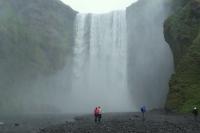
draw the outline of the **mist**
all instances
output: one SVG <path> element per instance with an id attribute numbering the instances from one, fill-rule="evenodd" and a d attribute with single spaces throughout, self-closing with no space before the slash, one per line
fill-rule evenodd
<path id="1" fill-rule="evenodd" d="M 131 111 L 132 105 L 127 86 L 127 38 L 126 15 L 126 10 L 120 11 L 114 11 L 110 13 L 104 14 L 78 14 L 76 17 L 76 41 L 74 49 L 74 63 L 73 70 L 74 77 L 72 80 L 72 90 L 68 101 L 73 101 L 72 107 L 69 102 L 69 110 L 75 112 L 79 111 L 86 112 L 91 112 L 95 106 L 99 106 L 103 107 L 105 112 L 127 111 Z"/>
<path id="2" fill-rule="evenodd" d="M 77 14 L 75 23 L 76 41 L 74 49 L 74 67 L 73 65 L 74 78 L 72 78 L 72 91 L 68 94 L 70 94 L 68 102 L 70 112 L 91 112 L 95 106 L 102 106 L 105 112 L 123 112 L 138 111 L 141 106 L 145 105 L 148 109 L 163 108 L 165 103 L 166 98 L 168 91 L 168 83 L 174 68 L 173 67 L 173 60 L 171 51 L 167 43 L 165 42 L 163 34 L 163 23 L 168 14 L 168 10 L 165 0 L 147 1 L 141 0 L 130 7 L 125 11 L 115 11 L 102 14 Z M 70 101 L 74 101 L 72 105 L 70 105 Z"/>
<path id="3" fill-rule="evenodd" d="M 73 42 L 73 25 L 76 12 L 71 9 L 71 8 L 56 0 L 17 0 L 19 1 L 13 0 L 8 1 L 6 0 L 0 0 L 0 6 L 1 10 L 0 17 L 0 57 L 1 61 L 0 66 L 0 110 L 1 114 L 8 113 L 8 114 L 33 113 L 60 113 L 64 100 L 61 100 L 70 88 L 70 83 L 69 78 L 71 74 L 69 73 L 71 69 L 70 64 Z M 65 77 L 61 75 L 65 71 Z M 67 71 L 65 66 L 68 66 Z"/>
<path id="4" fill-rule="evenodd" d="M 3 60 L 0 66 L 0 73 L 2 80 L 0 81 L 1 93 L 1 100 L 0 102 L 1 112 L 14 113 L 91 113 L 95 106 L 101 106 L 104 112 L 123 112 L 138 111 L 139 107 L 145 105 L 150 109 L 163 107 L 167 96 L 169 79 L 173 71 L 173 60 L 171 51 L 168 45 L 164 40 L 163 31 L 163 23 L 168 14 L 168 9 L 166 6 L 166 0 L 140 0 L 127 8 L 126 10 L 114 11 L 102 14 L 91 14 L 78 13 L 59 1 L 53 0 L 39 1 L 40 8 L 36 3 L 26 7 L 28 11 L 24 10 L 14 11 L 15 8 L 23 7 L 24 2 L 18 2 L 19 4 L 13 0 L 14 5 L 9 5 L 8 12 L 18 17 L 11 19 L 12 17 L 5 18 L 0 17 L 6 26 L 8 20 L 11 24 L 6 27 L 12 27 L 11 33 L 4 32 L 6 30 L 0 28 L 0 33 L 3 37 L 10 34 L 11 38 L 3 41 L 6 45 L 0 45 L 2 51 L 0 56 Z M 5 4 L 0 1 L 0 6 Z M 30 0 L 26 4 L 32 1 Z"/>
<path id="5" fill-rule="evenodd" d="M 128 60 L 128 82 L 134 104 L 138 109 L 142 105 L 146 105 L 149 109 L 162 108 L 164 107 L 166 98 L 168 91 L 168 83 L 171 76 L 174 70 L 173 61 L 173 57 L 170 49 L 167 43 L 165 42 L 163 34 L 163 24 L 165 19 L 168 15 L 167 1 L 163 0 L 159 0 L 149 1 L 141 0 L 131 7 L 128 8 L 128 42 L 129 47 L 128 55 L 129 53 Z"/>

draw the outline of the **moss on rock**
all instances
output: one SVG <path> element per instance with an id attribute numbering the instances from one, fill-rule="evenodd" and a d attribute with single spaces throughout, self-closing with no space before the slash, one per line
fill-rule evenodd
<path id="1" fill-rule="evenodd" d="M 166 104 L 166 108 L 180 112 L 187 112 L 191 111 L 192 107 L 196 106 L 200 107 L 200 30 L 199 32 L 200 26 L 200 0 L 189 0 L 182 8 L 178 10 L 171 16 L 167 19 L 164 26 L 165 30 L 165 36 L 166 40 L 170 45 L 174 55 L 174 59 L 176 67 L 176 72 L 172 77 L 170 81 L 170 89 L 167 100 Z"/>

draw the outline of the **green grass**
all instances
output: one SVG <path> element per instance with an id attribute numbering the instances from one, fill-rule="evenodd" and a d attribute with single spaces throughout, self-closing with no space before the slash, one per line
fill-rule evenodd
<path id="1" fill-rule="evenodd" d="M 174 56 L 176 67 L 176 73 L 172 77 L 170 83 L 170 89 L 166 105 L 167 108 L 173 110 L 180 112 L 190 112 L 194 106 L 198 106 L 200 109 L 200 31 L 199 33 L 200 25 L 200 18 L 195 16 L 192 11 L 191 1 L 180 10 L 178 11 L 167 20 L 165 24 L 165 31 L 166 40 L 169 42 L 174 54 Z"/>

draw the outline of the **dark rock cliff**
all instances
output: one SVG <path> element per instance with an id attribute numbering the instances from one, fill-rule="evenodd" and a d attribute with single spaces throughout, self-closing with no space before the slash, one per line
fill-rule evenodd
<path id="1" fill-rule="evenodd" d="M 76 12 L 58 0 L 1 0 L 0 3 L 0 70 L 0 105 L 1 111 L 8 110 L 15 112 L 18 108 L 19 111 L 22 110 L 21 106 L 23 103 L 19 100 L 21 97 L 28 97 L 28 93 L 31 89 L 29 82 L 35 79 L 39 76 L 44 76 L 54 75 L 58 71 L 63 69 L 68 59 L 67 57 L 71 56 L 73 43 L 74 43 L 73 32 L 74 23 Z M 31 99 L 27 98 L 27 103 L 31 101 Z M 22 87 L 24 83 L 27 87 Z"/>

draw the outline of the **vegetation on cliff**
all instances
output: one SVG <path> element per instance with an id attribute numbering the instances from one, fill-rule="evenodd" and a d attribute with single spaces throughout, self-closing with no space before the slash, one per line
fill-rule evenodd
<path id="1" fill-rule="evenodd" d="M 164 26 L 165 30 L 165 37 L 167 41 L 170 45 L 174 55 L 174 59 L 176 67 L 176 72 L 172 77 L 170 83 L 170 89 L 166 105 L 168 109 L 180 112 L 190 112 L 194 106 L 200 107 L 200 30 L 200 0 L 188 0 L 183 4 L 183 7 L 178 9 L 174 14 L 167 19 Z"/>

